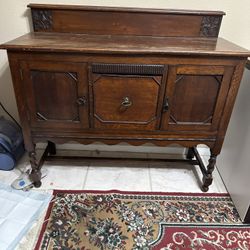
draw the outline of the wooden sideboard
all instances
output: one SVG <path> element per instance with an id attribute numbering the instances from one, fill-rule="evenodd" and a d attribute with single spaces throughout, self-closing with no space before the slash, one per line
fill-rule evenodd
<path id="1" fill-rule="evenodd" d="M 151 142 L 159 146 L 165 146 L 176 143 L 189 148 L 187 159 L 200 166 L 203 176 L 203 191 L 207 191 L 212 181 L 212 176 L 217 156 L 220 152 L 241 79 L 245 63 L 250 52 L 217 36 L 224 13 L 219 11 L 201 11 L 125 8 L 30 4 L 34 31 L 2 45 L 1 49 L 7 49 L 12 76 L 25 142 L 26 149 L 29 153 L 32 169 L 30 177 L 38 188 L 41 184 L 41 163 L 37 162 L 35 148 L 36 142 L 49 142 L 45 154 L 55 154 L 55 143 L 64 143 L 70 141 L 75 141 L 85 144 L 100 141 L 109 144 L 125 142 L 135 145 Z M 204 165 L 195 147 L 199 144 L 205 144 L 211 149 L 211 155 L 208 166 Z"/>

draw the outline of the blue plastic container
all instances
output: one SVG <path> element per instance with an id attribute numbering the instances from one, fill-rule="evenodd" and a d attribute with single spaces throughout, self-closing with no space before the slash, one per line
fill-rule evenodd
<path id="1" fill-rule="evenodd" d="M 11 170 L 15 167 L 16 163 L 21 157 L 24 153 L 25 152 L 22 133 L 20 129 L 16 124 L 11 121 L 7 120 L 3 117 L 0 117 L 0 170 Z"/>

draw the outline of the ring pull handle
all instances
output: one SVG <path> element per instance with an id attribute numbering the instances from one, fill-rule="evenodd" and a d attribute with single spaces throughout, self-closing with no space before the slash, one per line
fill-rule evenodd
<path id="1" fill-rule="evenodd" d="M 84 106 L 87 102 L 87 100 L 85 96 L 81 97 L 79 97 L 76 101 L 76 103 L 80 106 Z"/>
<path id="2" fill-rule="evenodd" d="M 131 106 L 132 105 L 132 101 L 128 98 L 130 97 L 124 97 L 122 100 L 121 106 L 122 104 L 123 107 L 127 107 L 126 108 Z"/>

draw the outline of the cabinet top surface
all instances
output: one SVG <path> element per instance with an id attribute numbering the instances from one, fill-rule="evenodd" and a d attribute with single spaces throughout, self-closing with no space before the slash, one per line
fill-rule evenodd
<path id="1" fill-rule="evenodd" d="M 198 38 L 168 37 L 140 36 L 110 35 L 70 34 L 72 33 L 36 32 L 32 32 L 6 43 L 1 45 L 0 44 L 0 49 L 5 49 L 19 51 L 32 51 L 55 52 L 101 53 L 106 54 L 126 54 L 171 55 L 203 55 L 226 56 L 238 56 L 245 57 L 250 56 L 250 51 L 236 45 L 222 38 Z"/>

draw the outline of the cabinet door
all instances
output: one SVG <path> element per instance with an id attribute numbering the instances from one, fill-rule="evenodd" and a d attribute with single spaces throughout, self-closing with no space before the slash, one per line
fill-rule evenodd
<path id="1" fill-rule="evenodd" d="M 91 68 L 91 91 L 93 98 L 92 116 L 94 128 L 126 129 L 137 130 L 154 130 L 159 128 L 160 122 L 161 105 L 164 93 L 164 82 L 162 81 L 164 69 L 164 65 L 148 65 L 114 64 L 93 64 Z"/>
<path id="2" fill-rule="evenodd" d="M 87 97 L 88 95 L 87 74 L 86 65 L 84 64 L 65 63 L 45 62 L 35 62 L 22 62 L 21 66 L 23 78 L 23 86 L 25 90 L 28 107 L 32 126 L 36 127 L 59 128 L 84 128 L 88 127 L 88 101 Z"/>
<path id="3" fill-rule="evenodd" d="M 216 131 L 222 114 L 233 71 L 233 67 L 215 66 L 177 66 L 175 67 L 170 67 L 165 97 L 165 108 L 163 109 L 162 122 L 162 129 L 172 131 Z"/>

